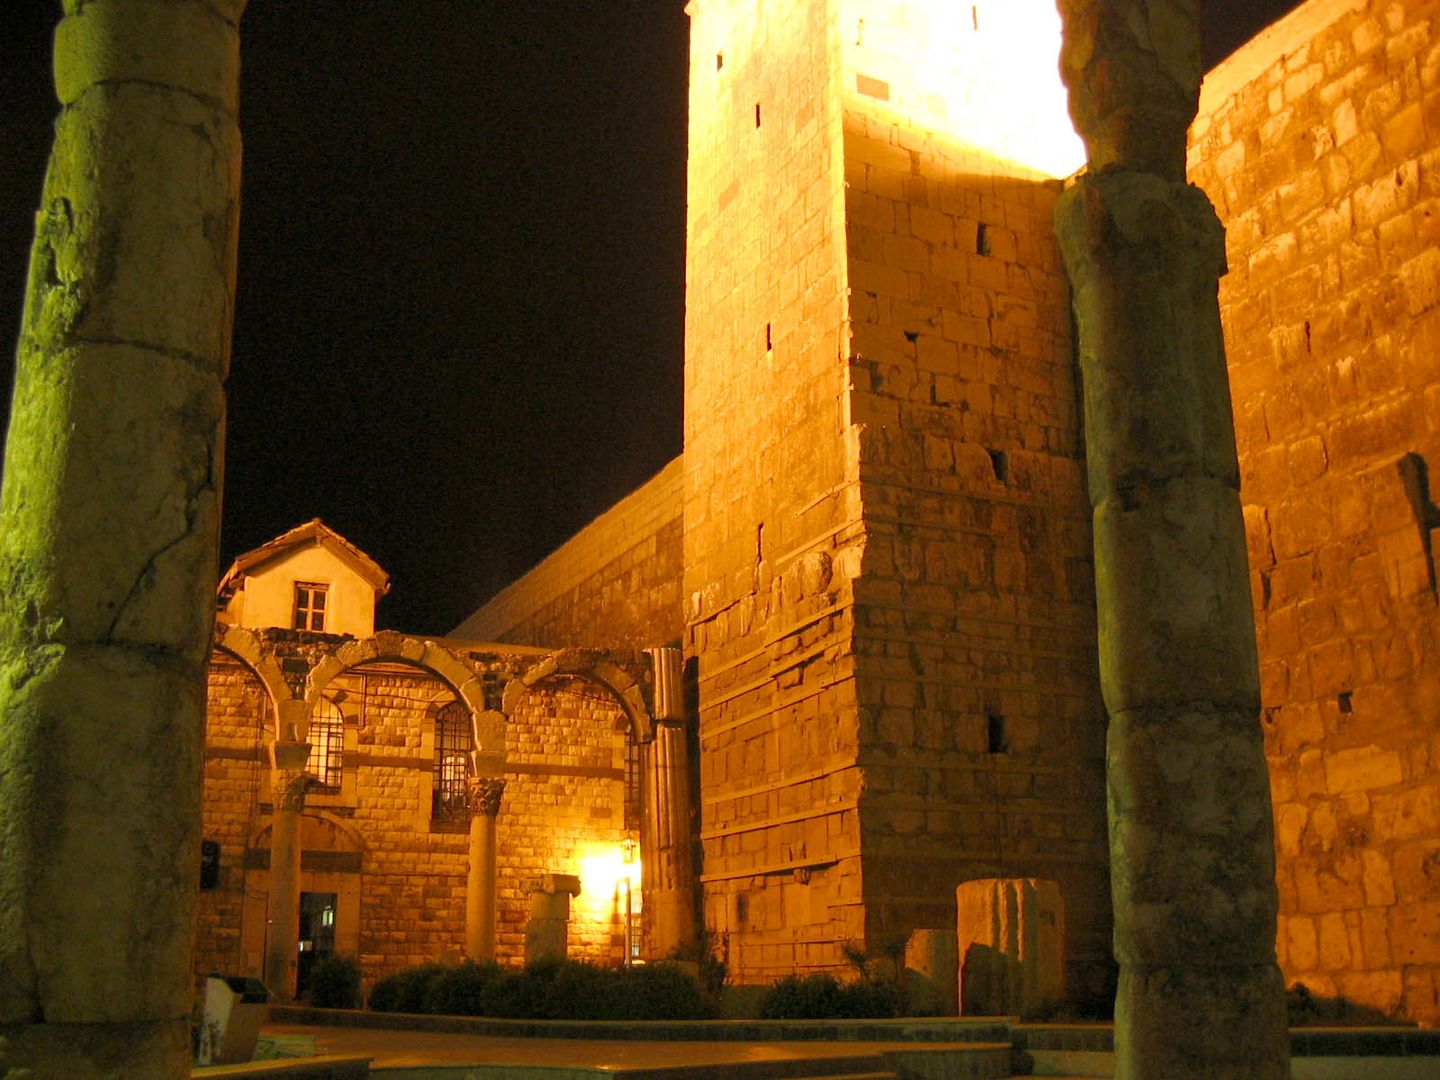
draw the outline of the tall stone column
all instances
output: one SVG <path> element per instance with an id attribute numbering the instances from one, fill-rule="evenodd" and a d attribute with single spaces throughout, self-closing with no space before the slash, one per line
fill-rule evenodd
<path id="1" fill-rule="evenodd" d="M 469 959 L 481 963 L 494 960 L 496 947 L 496 822 L 506 782 L 499 777 L 484 777 L 471 780 L 471 814 L 466 899 L 466 954 Z"/>
<path id="2" fill-rule="evenodd" d="M 649 930 L 647 944 L 650 955 L 663 958 L 680 946 L 694 941 L 696 930 L 693 837 L 686 731 L 682 722 L 665 719 L 657 722 L 653 740 L 642 747 L 642 867 L 643 909 Z"/>
<path id="3" fill-rule="evenodd" d="M 1260 726 L 1257 663 L 1232 421 L 1217 298 L 1218 277 L 1224 268 L 1223 230 L 1203 193 L 1185 183 L 1186 129 L 1195 112 L 1200 74 L 1197 0 L 1060 0 L 1065 34 L 1061 67 L 1070 91 L 1070 111 L 1087 146 L 1090 168 L 1057 206 L 1057 228 L 1073 293 L 1083 381 L 1089 488 L 1093 513 L 1101 682 L 1109 717 L 1107 775 L 1116 955 L 1121 970 L 1116 1009 L 1116 1074 L 1119 1080 L 1289 1077 L 1283 984 L 1274 955 L 1276 897 L 1270 799 Z"/>
<path id="4" fill-rule="evenodd" d="M 229 358 L 240 169 L 237 105 L 239 0 L 65 0 L 55 42 L 56 89 L 61 107 L 32 250 L 0 507 L 0 1003 L 0 1074 L 112 1078 L 188 1076 L 192 917 L 198 873 L 202 733 L 217 551 L 225 376 Z"/>
<path id="5" fill-rule="evenodd" d="M 279 741 L 272 744 L 272 818 L 264 982 L 276 1001 L 290 1001 L 295 997 L 299 938 L 299 901 L 302 845 L 301 830 L 306 794 L 314 779 L 304 771 L 310 753 L 310 743 Z"/>

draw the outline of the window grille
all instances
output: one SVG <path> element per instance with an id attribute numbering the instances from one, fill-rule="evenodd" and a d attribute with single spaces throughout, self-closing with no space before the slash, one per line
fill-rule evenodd
<path id="1" fill-rule="evenodd" d="M 627 736 L 625 756 L 624 821 L 624 826 L 627 831 L 635 832 L 640 829 L 642 796 L 641 789 L 642 772 L 641 765 L 641 745 Z"/>
<path id="2" fill-rule="evenodd" d="M 311 747 L 305 770 L 317 780 L 311 790 L 318 794 L 335 794 L 340 792 L 343 767 L 344 721 L 340 707 L 328 698 L 322 698 L 311 721 L 308 736 Z"/>
<path id="3" fill-rule="evenodd" d="M 468 760 L 472 745 L 472 736 L 469 712 L 460 701 L 453 701 L 440 709 L 436 715 L 434 777 L 432 788 L 432 821 L 467 821 L 469 814 L 469 794 L 466 779 Z"/>
<path id="4" fill-rule="evenodd" d="M 323 584 L 296 582 L 292 628 L 300 630 L 325 631 L 327 599 L 328 586 Z"/>

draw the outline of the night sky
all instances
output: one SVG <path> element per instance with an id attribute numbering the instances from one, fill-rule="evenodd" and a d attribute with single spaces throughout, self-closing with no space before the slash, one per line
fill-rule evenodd
<path id="1" fill-rule="evenodd" d="M 379 622 L 418 633 L 442 633 L 676 455 L 681 446 L 687 20 L 681 0 L 251 0 L 242 23 L 244 165 L 237 305 L 230 396 L 222 562 L 316 515 L 380 561 L 394 579 Z M 40 0 L 0 0 L 0 381 L 9 384 L 31 232 L 57 107 L 49 74 L 50 37 L 60 4 Z M 1225 0 L 1204 4 L 1206 64 L 1214 63 L 1291 6 L 1294 0 Z"/>

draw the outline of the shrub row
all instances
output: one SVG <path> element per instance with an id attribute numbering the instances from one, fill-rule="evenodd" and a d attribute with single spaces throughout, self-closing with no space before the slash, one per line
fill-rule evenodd
<path id="1" fill-rule="evenodd" d="M 892 981 L 867 978 L 844 984 L 828 973 L 816 973 L 807 975 L 791 975 L 782 978 L 770 987 L 761 1004 L 761 1018 L 766 1019 L 785 1019 L 889 1018 L 907 1014 L 907 1004 L 903 991 Z"/>
<path id="2" fill-rule="evenodd" d="M 717 1004 L 684 968 L 662 962 L 630 968 L 605 968 L 577 961 L 542 961 L 520 969 L 466 962 L 456 966 L 430 964 L 404 969 L 378 981 L 369 996 L 368 1007 L 374 1011 L 424 1013 L 523 1019 L 584 1020 L 666 1020 L 709 1019 L 720 1015 Z"/>

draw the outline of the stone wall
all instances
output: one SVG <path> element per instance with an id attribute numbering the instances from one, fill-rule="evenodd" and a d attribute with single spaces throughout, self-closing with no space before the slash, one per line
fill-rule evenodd
<path id="1" fill-rule="evenodd" d="M 1104 717 L 1097 694 L 1093 578 L 1068 292 L 1051 221 L 1061 182 L 1009 155 L 953 138 L 962 117 L 932 115 L 934 66 L 914 62 L 930 47 L 913 29 L 936 18 L 932 3 L 852 3 L 848 5 L 862 31 L 845 39 L 844 106 L 845 199 L 850 303 L 849 407 L 857 438 L 866 549 L 856 596 L 855 650 L 865 786 L 861 807 L 865 899 L 871 934 L 953 927 L 955 886 L 977 877 L 1040 877 L 1058 880 L 1064 889 L 1072 989 L 1099 1000 L 1109 991 L 1109 911 L 1104 796 Z M 1029 29 L 1024 54 L 998 59 L 1023 70 L 1010 76 L 1053 82 L 1053 107 L 1064 108 L 1053 56 L 1059 48 L 1059 23 Z M 955 67 L 1006 44 L 994 21 L 1012 13 L 993 3 L 968 10 L 956 30 Z M 974 85 L 963 94 L 967 114 L 1005 115 L 1021 127 L 1044 121 L 1020 116 L 1000 86 Z"/>
<path id="2" fill-rule="evenodd" d="M 1279 851 L 1279 958 L 1287 978 L 1316 992 L 1436 1024 L 1440 1014 L 1440 658 L 1433 528 L 1440 524 L 1431 472 L 1440 462 L 1440 271 L 1440 3 L 1312 0 L 1231 57 L 1207 78 L 1191 140 L 1190 177 L 1209 194 L 1227 228 L 1228 273 L 1220 283 L 1262 667 L 1264 717 Z"/>
<path id="3" fill-rule="evenodd" d="M 394 969 L 458 954 L 464 944 L 468 822 L 431 822 L 436 712 L 454 697 L 444 684 L 424 671 L 393 665 L 368 665 L 339 676 L 326 691 L 345 717 L 344 781 L 338 794 L 310 793 L 302 833 L 301 891 L 334 892 L 338 896 L 337 951 L 358 955 L 367 985 Z M 514 712 L 507 733 L 507 785 L 497 821 L 497 959 L 517 964 L 523 956 L 529 894 L 525 883 L 548 872 L 577 873 L 590 888 L 571 906 L 570 955 L 615 964 L 623 958 L 623 895 L 613 879 L 623 840 L 638 839 L 636 805 L 626 806 L 626 723 L 618 705 L 599 687 L 580 679 L 554 677 L 534 686 Z M 218 653 L 211 667 L 203 835 L 222 844 L 219 887 L 200 893 L 196 963 L 197 978 L 211 971 L 259 973 L 264 944 L 269 851 L 270 781 L 266 749 L 268 704 L 259 681 L 241 663 Z M 634 905 L 636 927 L 641 904 L 637 893 Z"/>
<path id="4" fill-rule="evenodd" d="M 246 883 L 244 860 L 247 838 L 257 824 L 260 786 L 270 766 L 256 750 L 263 744 L 269 711 L 266 694 L 258 678 L 238 662 L 217 653 L 210 668 L 204 767 L 205 798 L 202 837 L 221 844 L 218 888 L 200 892 L 196 920 L 195 970 L 199 979 L 212 972 L 231 974 L 243 970 L 241 931 Z"/>
<path id="5" fill-rule="evenodd" d="M 706 923 L 727 940 L 731 969 L 742 982 L 772 979 L 793 970 L 841 965 L 840 943 L 865 935 L 860 876 L 858 723 L 854 682 L 852 580 L 858 573 L 862 545 L 854 445 L 844 417 L 843 177 L 836 81 L 839 31 L 833 2 L 812 0 L 780 5 L 753 0 L 700 0 L 692 6 L 687 248 L 684 572 L 685 651 L 698 687 L 701 832 Z"/>
<path id="6" fill-rule="evenodd" d="M 681 641 L 681 520 L 684 478 L 683 458 L 678 457 L 653 478 L 596 519 L 530 571 L 492 598 L 454 630 L 455 636 L 477 641 L 570 645 L 607 648 L 648 648 Z"/>

